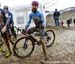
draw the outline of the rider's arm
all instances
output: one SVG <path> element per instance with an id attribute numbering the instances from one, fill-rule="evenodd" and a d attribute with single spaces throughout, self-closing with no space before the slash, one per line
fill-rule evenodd
<path id="1" fill-rule="evenodd" d="M 6 20 L 6 26 L 8 26 L 10 24 L 11 18 L 13 16 L 9 15 Z"/>
<path id="2" fill-rule="evenodd" d="M 29 16 L 29 21 L 27 23 L 25 30 L 28 28 L 31 22 L 32 16 L 31 18 L 31 13 Z"/>
<path id="3" fill-rule="evenodd" d="M 12 28 L 14 26 L 13 15 L 14 14 L 10 13 L 11 17 L 10 23 L 9 23 L 11 26 Z"/>

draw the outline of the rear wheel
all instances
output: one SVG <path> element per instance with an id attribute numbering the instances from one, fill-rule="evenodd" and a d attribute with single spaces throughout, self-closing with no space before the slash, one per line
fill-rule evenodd
<path id="1" fill-rule="evenodd" d="M 55 39 L 55 34 L 53 30 L 47 30 L 45 34 L 46 36 L 45 35 L 46 41 L 46 45 L 47 47 L 51 47 L 54 43 Z"/>
<path id="2" fill-rule="evenodd" d="M 30 39 L 26 37 L 22 37 L 18 39 L 14 45 L 13 49 L 14 55 L 20 58 L 24 58 L 29 57 L 32 53 L 34 49 L 34 42 Z"/>

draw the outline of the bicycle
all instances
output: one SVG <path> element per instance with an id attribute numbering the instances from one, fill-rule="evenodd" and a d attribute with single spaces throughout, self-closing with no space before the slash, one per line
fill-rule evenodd
<path id="1" fill-rule="evenodd" d="M 34 50 L 36 44 L 37 45 L 41 45 L 40 41 L 40 37 L 38 41 L 33 35 L 35 32 L 33 34 L 33 30 L 31 33 L 28 32 L 29 30 L 24 34 L 25 36 L 18 39 L 15 43 L 13 47 L 13 51 L 15 55 L 16 56 L 20 58 L 25 58 L 30 56 Z M 53 30 L 48 30 L 46 31 L 45 32 L 45 38 L 47 42 L 46 45 L 46 47 L 50 47 L 54 44 L 55 38 L 55 34 Z M 53 37 L 53 38 L 50 37 L 54 36 Z M 51 35 L 53 36 L 48 36 Z M 51 34 L 50 35 L 50 33 L 51 33 Z M 50 41 L 51 41 L 51 42 L 50 43 Z M 18 46 L 18 47 L 17 48 L 17 46 Z"/>

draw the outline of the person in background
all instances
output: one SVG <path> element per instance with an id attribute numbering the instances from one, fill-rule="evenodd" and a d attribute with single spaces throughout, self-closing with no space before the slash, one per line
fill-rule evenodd
<path id="1" fill-rule="evenodd" d="M 67 26 L 70 27 L 71 22 L 72 24 L 72 19 L 70 17 L 67 21 Z"/>
<path id="2" fill-rule="evenodd" d="M 62 28 L 64 23 L 62 19 L 61 24 Z"/>
<path id="3" fill-rule="evenodd" d="M 55 22 L 55 26 L 60 26 L 59 20 L 60 14 L 60 13 L 56 8 L 53 14 L 53 17 Z"/>
<path id="4" fill-rule="evenodd" d="M 73 21 L 75 27 L 75 18 Z"/>

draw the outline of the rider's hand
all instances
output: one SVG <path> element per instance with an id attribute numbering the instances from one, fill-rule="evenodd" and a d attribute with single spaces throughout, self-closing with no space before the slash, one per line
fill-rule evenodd
<path id="1" fill-rule="evenodd" d="M 25 34 L 27 32 L 27 28 L 25 28 L 24 30 Z"/>
<path id="2" fill-rule="evenodd" d="M 6 32 L 6 26 L 4 26 L 1 31 L 2 33 Z"/>
<path id="3" fill-rule="evenodd" d="M 22 33 L 25 34 L 25 30 L 23 29 L 22 28 Z"/>
<path id="4" fill-rule="evenodd" d="M 6 13 L 5 16 L 7 19 L 9 17 L 8 13 Z"/>
<path id="5" fill-rule="evenodd" d="M 10 24 L 11 28 L 13 27 L 13 24 Z"/>
<path id="6" fill-rule="evenodd" d="M 42 26 L 43 26 L 44 29 L 46 26 L 46 24 L 44 22 Z"/>

